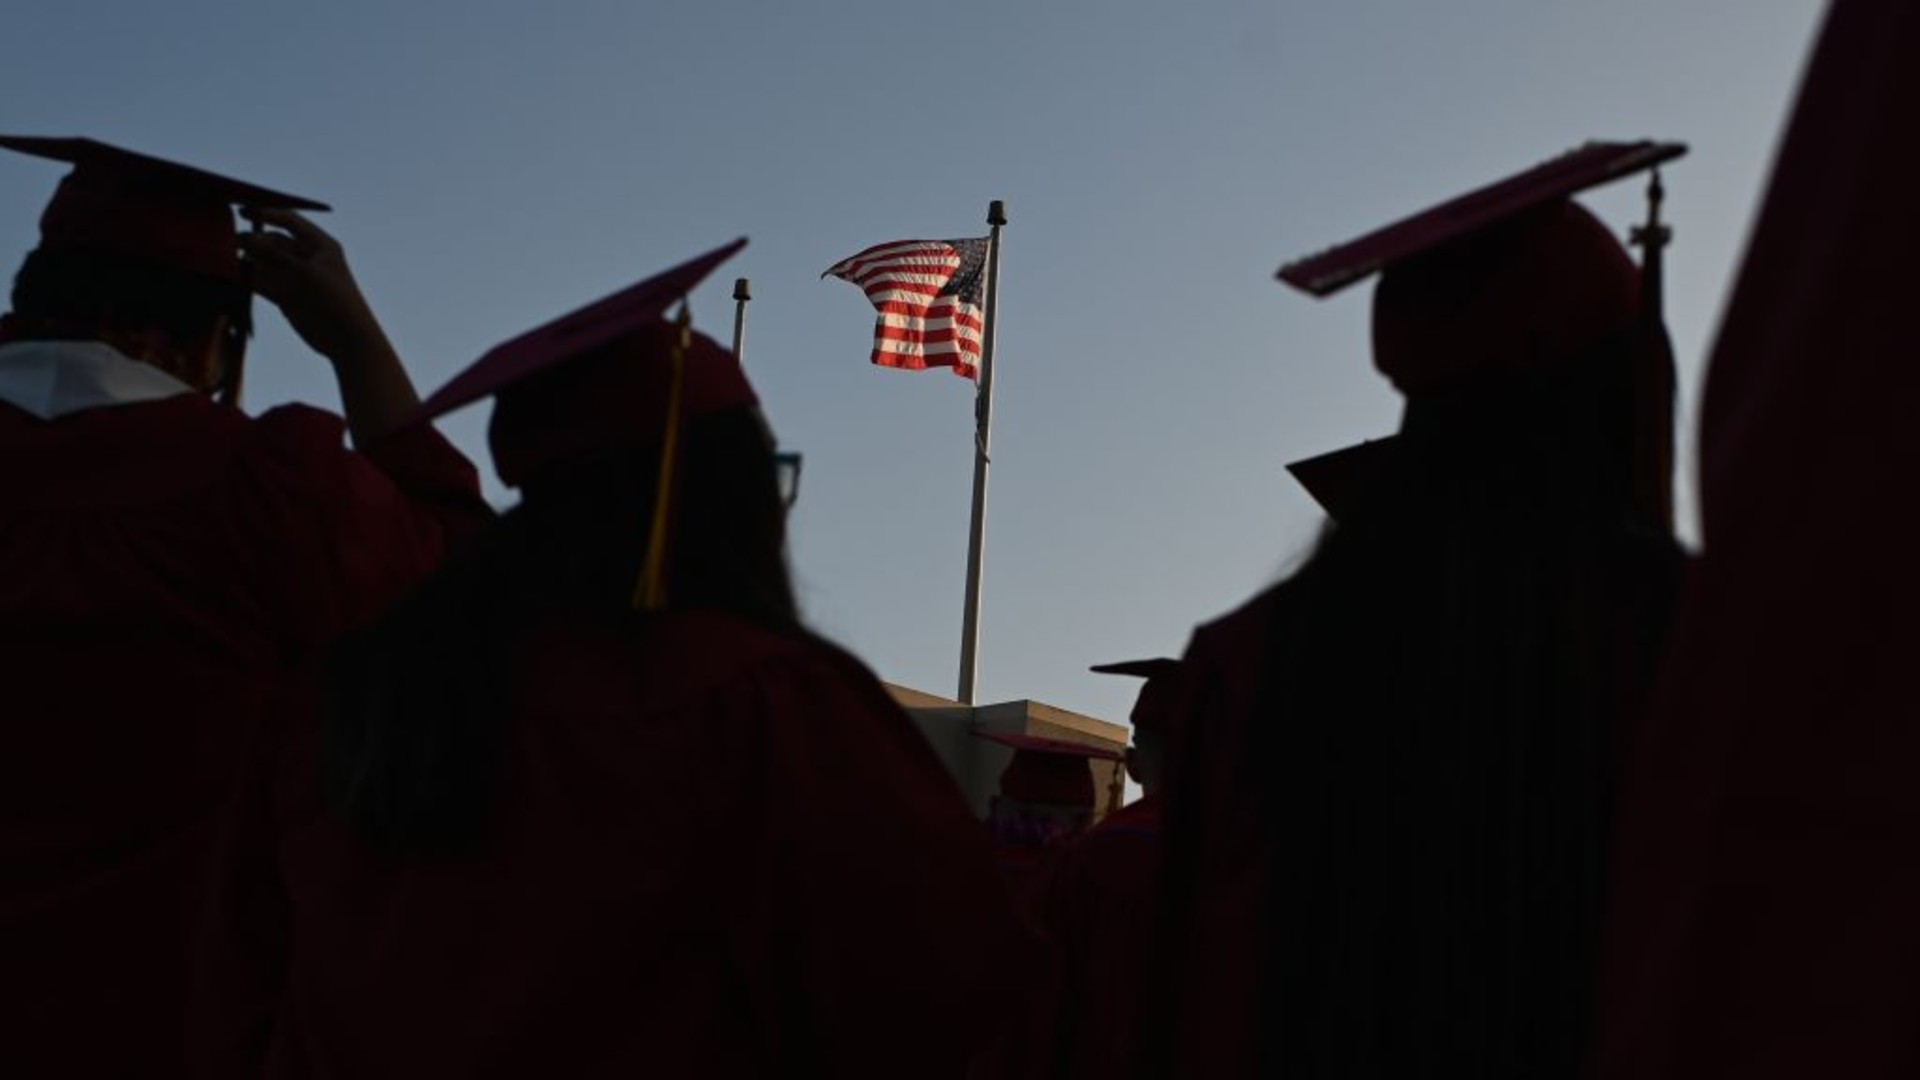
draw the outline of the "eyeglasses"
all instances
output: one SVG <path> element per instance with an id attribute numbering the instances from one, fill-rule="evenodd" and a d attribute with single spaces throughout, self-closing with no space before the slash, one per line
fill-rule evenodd
<path id="1" fill-rule="evenodd" d="M 798 498 L 802 469 L 802 456 L 799 452 L 783 451 L 775 454 L 777 489 L 783 506 L 790 511 Z"/>

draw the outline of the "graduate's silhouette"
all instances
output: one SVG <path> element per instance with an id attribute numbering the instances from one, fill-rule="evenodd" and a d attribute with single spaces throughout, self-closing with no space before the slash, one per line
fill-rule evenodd
<path id="1" fill-rule="evenodd" d="M 492 1076 L 962 1076 L 975 1046 L 999 1029 L 995 984 L 1020 966 L 1021 932 L 960 793 L 916 730 L 863 665 L 801 625 L 785 566 L 784 515 L 771 434 L 736 358 L 665 311 L 738 247 L 736 242 L 496 348 L 425 403 L 420 419 L 493 395 L 489 440 L 496 469 L 523 501 L 372 629 L 348 639 L 258 757 L 236 814 L 209 957 L 199 1044 L 215 1075 Z"/>
<path id="2" fill-rule="evenodd" d="M 0 331 L 0 680 L 7 688 L 0 723 L 0 960 L 11 994 L 0 1049 L 0 1074 L 11 1076 L 184 1076 L 189 939 L 200 910 L 216 813 L 234 782 L 247 745 L 297 670 L 343 631 L 363 626 L 430 571 L 454 541 L 490 519 L 473 467 L 429 427 L 394 430 L 418 398 L 331 238 L 294 211 L 322 204 L 87 140 L 0 137 L 0 147 L 73 164 L 41 215 L 39 241 L 18 271 Z M 338 375 L 346 416 L 290 405 L 250 418 L 236 404 L 254 292 L 274 302 Z M 232 205 L 248 208 L 266 229 L 237 235 Z M 359 453 L 342 446 L 350 428 Z"/>
<path id="3" fill-rule="evenodd" d="M 1612 809 L 1621 758 L 1649 691 L 1681 565 L 1665 505 L 1671 399 L 1670 357 L 1640 273 L 1619 239 L 1568 195 L 1679 152 L 1677 146 L 1598 144 L 1282 271 L 1287 280 L 1323 294 L 1385 267 L 1373 303 L 1374 362 L 1408 400 L 1394 441 L 1368 451 L 1354 490 L 1338 493 L 1338 519 L 1302 570 L 1235 613 L 1198 631 L 1186 657 L 1189 700 L 1174 746 L 1165 1007 L 1173 1033 L 1151 1059 L 1169 1076 L 1574 1078 L 1586 1057 Z"/>

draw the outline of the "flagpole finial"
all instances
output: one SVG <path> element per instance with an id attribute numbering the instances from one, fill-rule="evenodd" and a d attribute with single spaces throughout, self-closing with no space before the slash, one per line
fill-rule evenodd
<path id="1" fill-rule="evenodd" d="M 991 200 L 987 218 L 988 225 L 1001 226 L 1007 224 L 1007 219 L 1004 200 Z"/>
<path id="2" fill-rule="evenodd" d="M 748 301 L 752 299 L 750 288 L 750 280 L 744 276 L 735 280 L 732 296 L 736 301 Z"/>

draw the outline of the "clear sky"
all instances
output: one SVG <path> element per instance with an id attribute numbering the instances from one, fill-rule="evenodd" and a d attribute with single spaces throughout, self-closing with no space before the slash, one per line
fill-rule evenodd
<path id="1" fill-rule="evenodd" d="M 871 307 L 851 284 L 817 279 L 824 267 L 872 242 L 982 234 L 988 200 L 1007 199 L 980 699 L 1030 698 L 1123 720 L 1135 687 L 1085 672 L 1088 663 L 1179 652 L 1193 624 L 1233 608 L 1305 554 L 1321 520 L 1283 464 L 1393 429 L 1399 401 L 1367 361 L 1367 288 L 1315 302 L 1273 282 L 1276 266 L 1593 138 L 1677 138 L 1693 153 L 1669 169 L 1669 314 L 1693 413 L 1698 376 L 1821 5 L 1807 0 L 1339 0 L 900 3 L 777 0 L 264 2 L 11 0 L 0 77 L 0 132 L 90 135 L 320 198 L 424 394 L 496 341 L 741 233 L 753 244 L 694 298 L 699 323 L 725 340 L 733 276 L 754 280 L 746 363 L 783 441 L 806 454 L 805 488 L 793 522 L 795 571 L 810 618 L 890 680 L 949 695 L 955 686 L 971 475 L 971 384 L 949 375 L 870 368 Z M 250 408 L 296 399 L 335 406 L 330 376 L 275 317 L 266 319 L 248 376 Z M 18 265 L 59 167 L 11 156 L 0 163 L 0 263 Z M 1621 183 L 1586 201 L 1622 230 L 1640 213 L 1641 183 Z M 484 406 L 446 425 L 484 469 Z"/>

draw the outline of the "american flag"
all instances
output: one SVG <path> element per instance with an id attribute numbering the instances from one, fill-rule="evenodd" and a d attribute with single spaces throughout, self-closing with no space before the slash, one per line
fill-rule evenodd
<path id="1" fill-rule="evenodd" d="M 974 378 L 983 340 L 983 274 L 988 246 L 986 238 L 937 241 L 900 241 L 875 245 L 829 268 L 822 276 L 834 276 L 860 286 L 878 311 L 872 360 L 877 365 L 917 370 L 944 365 L 963 377 Z"/>

